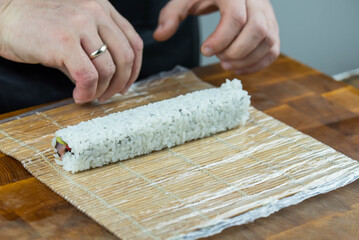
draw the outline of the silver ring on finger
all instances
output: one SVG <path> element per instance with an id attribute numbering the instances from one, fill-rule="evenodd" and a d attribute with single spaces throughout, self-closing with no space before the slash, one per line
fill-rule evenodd
<path id="1" fill-rule="evenodd" d="M 104 53 L 107 49 L 107 45 L 105 44 L 103 44 L 100 48 L 89 55 L 90 59 L 93 59 L 99 56 Z"/>

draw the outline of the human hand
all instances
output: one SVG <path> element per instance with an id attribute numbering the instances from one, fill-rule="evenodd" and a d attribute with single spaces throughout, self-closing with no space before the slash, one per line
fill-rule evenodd
<path id="1" fill-rule="evenodd" d="M 239 74 L 256 72 L 268 66 L 279 56 L 280 50 L 280 42 L 278 25 L 271 5 L 269 0 L 171 0 L 161 11 L 159 18 L 159 25 L 154 34 L 154 38 L 159 41 L 164 41 L 170 38 L 176 31 L 179 25 L 180 21 L 184 20 L 188 15 L 200 15 L 219 10 L 221 15 L 220 21 L 216 29 L 203 43 L 201 49 L 202 54 L 209 57 L 215 55 L 220 59 L 222 67 L 227 70 L 232 70 Z"/>
<path id="2" fill-rule="evenodd" d="M 59 69 L 69 76 L 76 86 L 73 92 L 73 97 L 76 103 L 83 103 L 98 99 L 103 102 L 118 92 L 124 93 L 137 78 L 142 64 L 142 54 L 143 44 L 142 40 L 128 21 L 120 15 L 110 3 L 106 0 L 11 0 L 7 6 L 0 9 L 0 55 L 10 60 L 25 63 L 38 63 Z M 90 59 L 89 55 L 101 47 L 105 42 L 108 50 L 94 59 Z"/>

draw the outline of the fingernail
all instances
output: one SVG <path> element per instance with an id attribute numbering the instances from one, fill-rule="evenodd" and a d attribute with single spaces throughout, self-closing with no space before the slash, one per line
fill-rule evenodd
<path id="1" fill-rule="evenodd" d="M 207 46 L 206 45 L 203 49 L 203 54 L 207 56 L 212 56 L 213 55 L 213 51 L 212 48 L 211 48 Z"/>
<path id="2" fill-rule="evenodd" d="M 221 64 L 223 69 L 228 70 L 229 70 L 233 67 L 232 66 L 230 63 L 226 62 L 222 62 Z"/>

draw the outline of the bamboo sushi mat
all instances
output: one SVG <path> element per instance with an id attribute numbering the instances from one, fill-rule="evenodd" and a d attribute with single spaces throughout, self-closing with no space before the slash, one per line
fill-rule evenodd
<path id="1" fill-rule="evenodd" d="M 55 131 L 66 126 L 76 124 L 81 121 L 172 97 L 192 91 L 212 87 L 200 80 L 190 71 L 182 71 L 171 75 L 137 83 L 126 96 L 115 96 L 110 103 L 79 106 L 72 104 L 66 105 L 1 124 L 0 129 L 0 150 L 20 161 L 29 172 L 53 190 L 97 222 L 122 239 L 190 239 L 213 235 L 230 226 L 243 224 L 268 215 L 284 207 L 298 203 L 312 196 L 332 190 L 356 180 L 359 176 L 359 163 L 306 135 L 251 107 L 249 120 L 245 126 L 202 139 L 125 161 L 74 174 L 68 173 L 55 163 L 51 143 Z"/>

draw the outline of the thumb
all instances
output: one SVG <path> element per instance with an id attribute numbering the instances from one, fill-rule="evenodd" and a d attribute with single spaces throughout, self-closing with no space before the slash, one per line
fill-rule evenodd
<path id="1" fill-rule="evenodd" d="M 158 41 L 163 41 L 167 40 L 174 35 L 178 28 L 181 21 L 182 21 L 187 17 L 188 13 L 188 0 L 172 0 L 167 3 L 162 9 L 159 15 L 159 17 L 158 26 L 153 35 L 154 39 Z"/>

